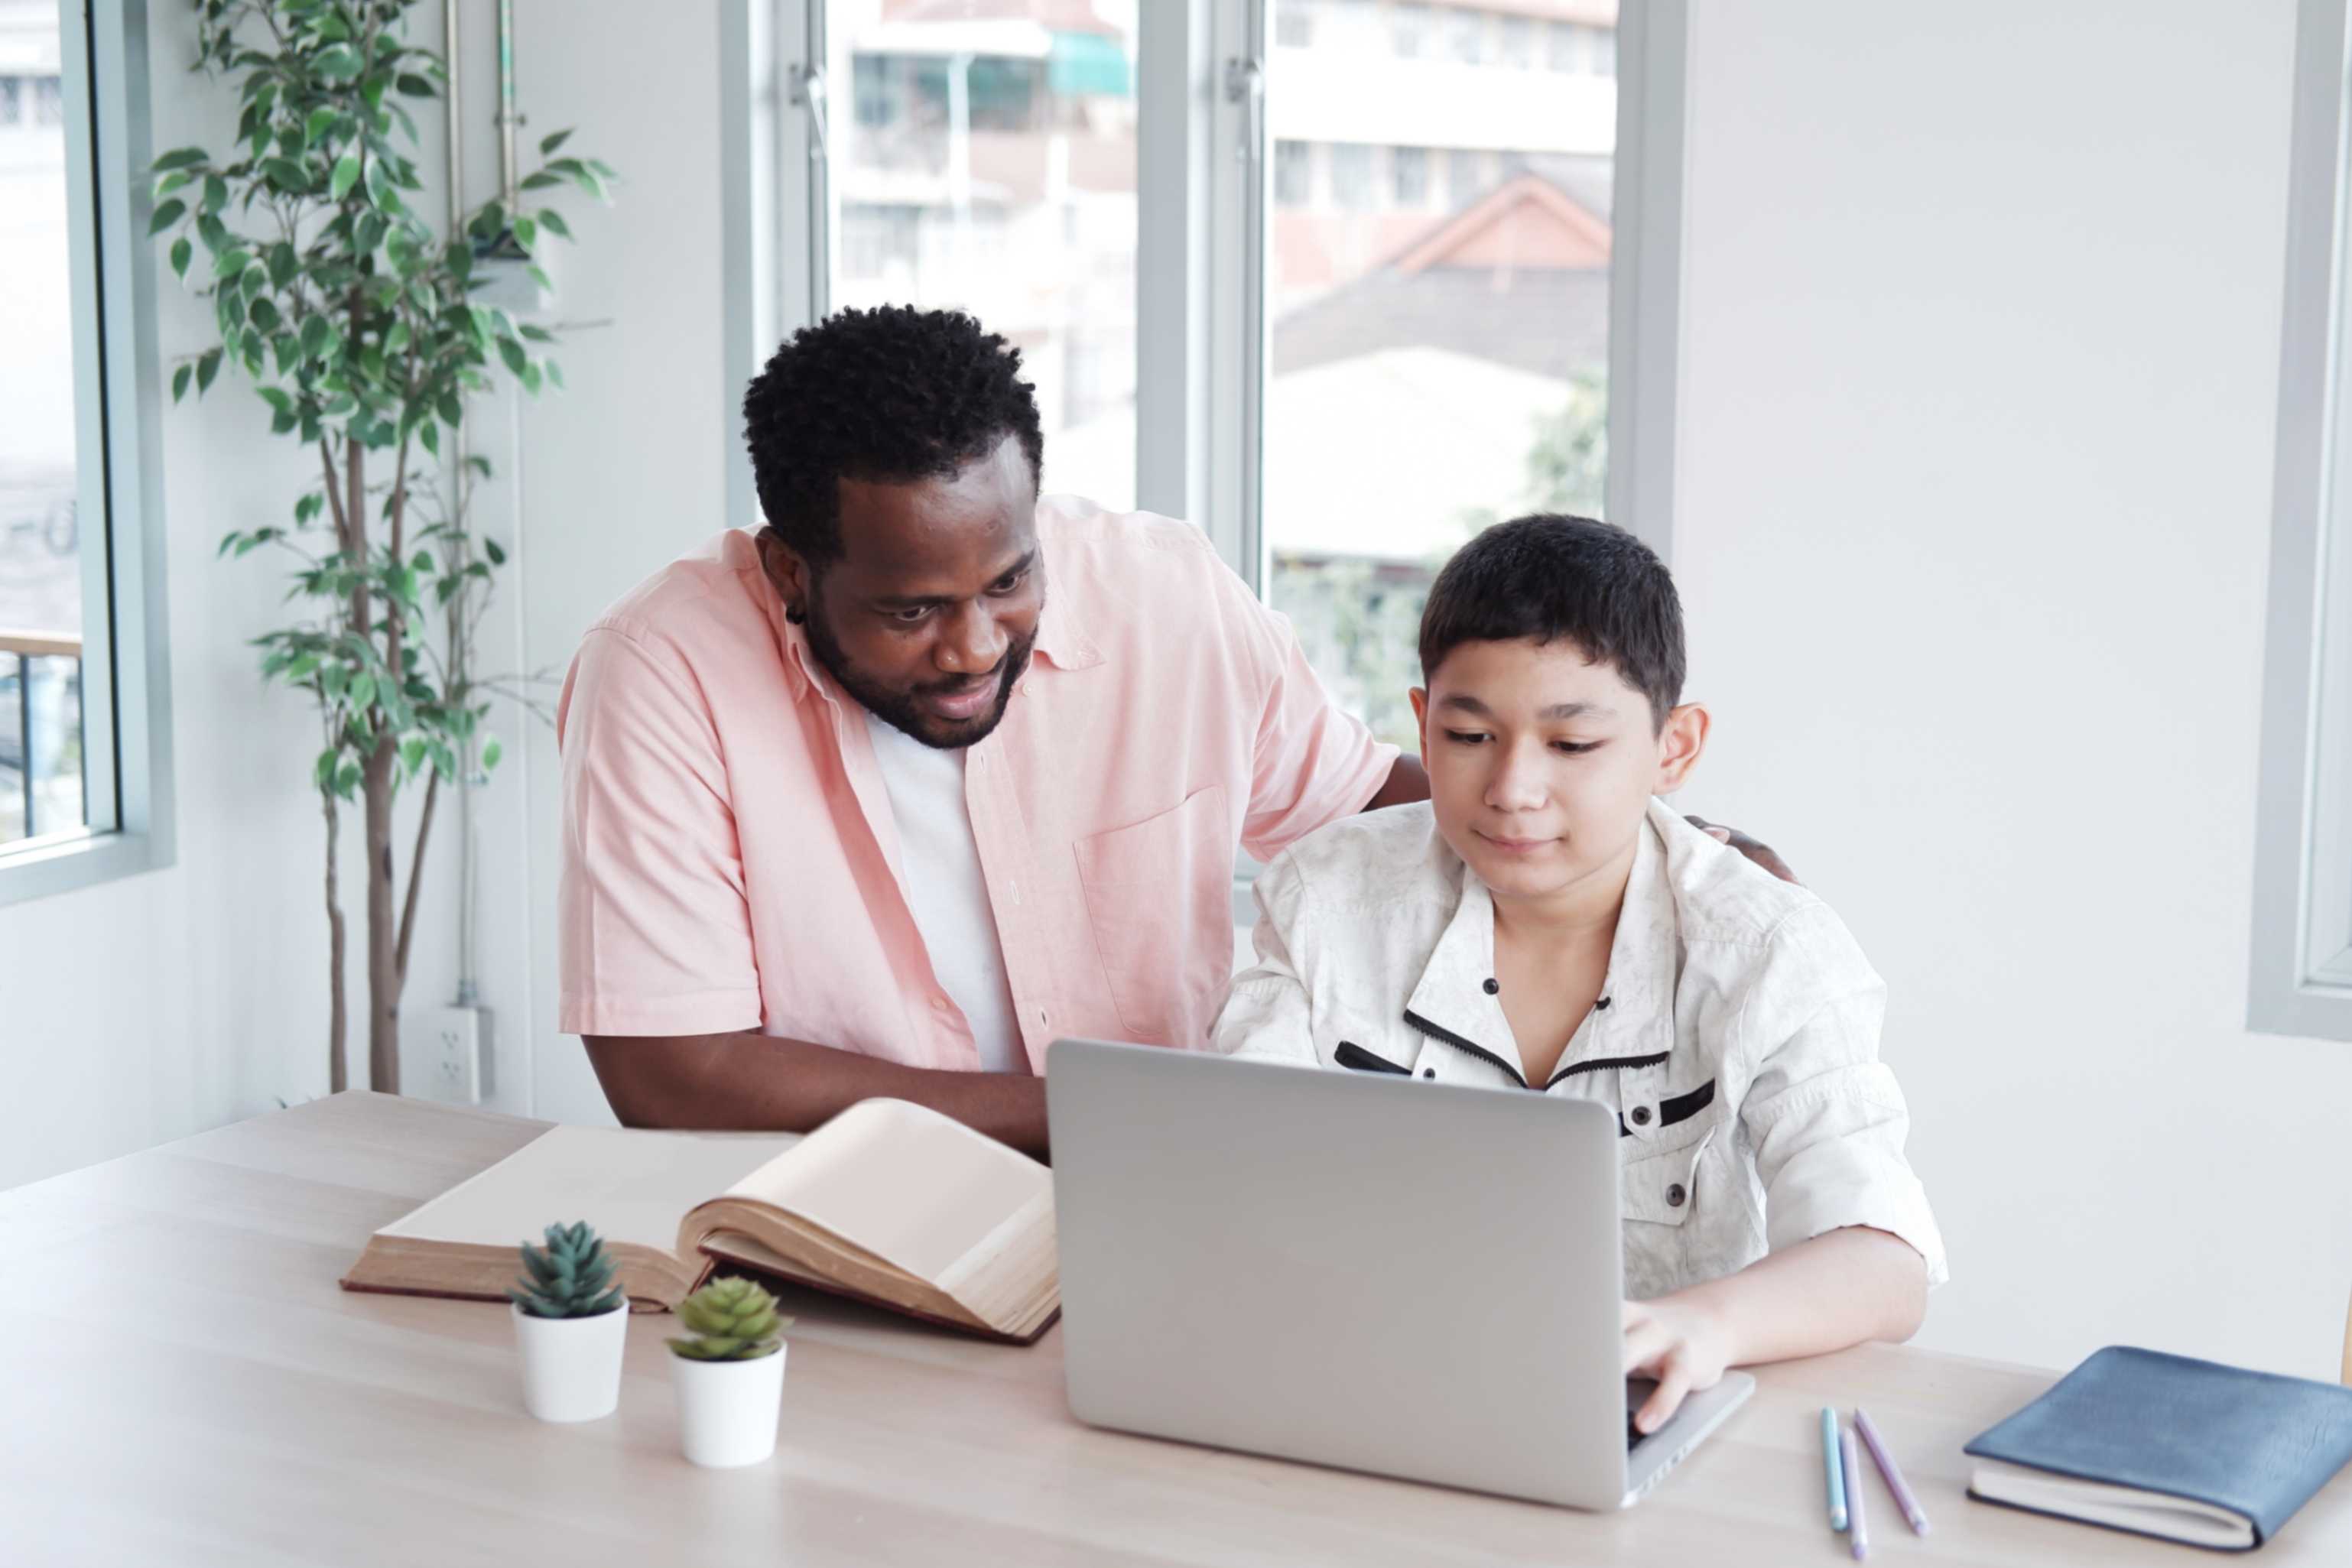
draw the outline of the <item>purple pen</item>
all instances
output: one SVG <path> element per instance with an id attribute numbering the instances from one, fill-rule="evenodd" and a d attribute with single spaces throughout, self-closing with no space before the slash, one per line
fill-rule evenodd
<path id="1" fill-rule="evenodd" d="M 1898 1507 L 1915 1533 L 1923 1537 L 1929 1532 L 1929 1521 L 1896 1464 L 1895 1458 L 1864 1410 L 1857 1406 L 1853 1411 L 1853 1426 L 1871 1455 Z"/>

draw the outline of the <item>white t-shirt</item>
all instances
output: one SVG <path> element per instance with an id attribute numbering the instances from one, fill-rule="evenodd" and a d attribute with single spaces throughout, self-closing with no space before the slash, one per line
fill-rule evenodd
<path id="1" fill-rule="evenodd" d="M 965 792 L 965 750 L 931 748 L 868 713 L 866 720 L 896 819 L 908 901 L 938 980 L 969 1023 L 985 1071 L 1031 1071 L 1018 1029 L 999 938 L 974 838 Z"/>

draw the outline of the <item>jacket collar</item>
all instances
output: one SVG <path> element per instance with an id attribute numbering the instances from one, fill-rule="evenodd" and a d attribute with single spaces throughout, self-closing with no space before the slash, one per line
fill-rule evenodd
<path id="1" fill-rule="evenodd" d="M 1601 998 L 1568 1044 L 1545 1089 L 1570 1075 L 1654 1061 L 1670 1052 L 1675 1038 L 1673 1003 L 1680 953 L 1678 927 L 1665 855 L 1656 826 L 1645 820 L 1638 832 L 1636 852 L 1612 942 Z M 1494 973 L 1494 912 L 1491 892 L 1466 864 L 1457 862 L 1461 888 L 1457 906 L 1406 1003 L 1405 1019 L 1416 1030 L 1487 1060 L 1524 1081 L 1519 1053 L 1498 997 L 1486 988 Z"/>

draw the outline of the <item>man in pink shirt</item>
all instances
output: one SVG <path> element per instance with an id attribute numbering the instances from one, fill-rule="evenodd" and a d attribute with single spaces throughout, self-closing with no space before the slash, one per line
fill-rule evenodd
<path id="1" fill-rule="evenodd" d="M 586 633 L 558 707 L 565 810 L 561 903 L 562 1029 L 583 1035 L 614 1113 L 627 1124 L 807 1130 L 858 1099 L 887 1094 L 927 1103 L 1024 1150 L 1045 1148 L 1044 1052 L 1065 1034 L 1196 1048 L 1213 1020 L 1233 966 L 1231 889 L 1237 848 L 1266 859 L 1320 825 L 1360 810 L 1427 797 L 1423 769 L 1330 703 L 1285 620 L 1264 608 L 1192 527 L 1039 494 L 1043 435 L 1017 352 L 962 315 L 887 308 L 845 312 L 794 336 L 751 385 L 744 409 L 765 529 L 728 532 L 630 592 Z"/>

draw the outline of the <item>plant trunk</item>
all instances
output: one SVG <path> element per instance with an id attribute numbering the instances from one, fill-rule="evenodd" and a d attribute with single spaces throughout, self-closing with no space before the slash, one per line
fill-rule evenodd
<path id="1" fill-rule="evenodd" d="M 395 752 L 390 737 L 381 737 L 368 755 L 362 777 L 367 860 L 370 1087 L 382 1093 L 399 1093 L 399 1013 L 402 981 L 398 962 L 398 925 L 395 913 L 392 835 Z"/>
<path id="2" fill-rule="evenodd" d="M 348 1071 L 346 1055 L 347 1019 L 345 976 L 345 920 L 340 903 L 338 881 L 338 812 L 332 789 L 320 790 L 326 830 L 325 891 L 330 945 L 330 1092 L 340 1093 L 348 1089 Z"/>

